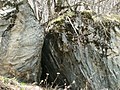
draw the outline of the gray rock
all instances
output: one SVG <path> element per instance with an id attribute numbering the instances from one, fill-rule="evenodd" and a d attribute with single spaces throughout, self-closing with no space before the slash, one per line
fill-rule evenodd
<path id="1" fill-rule="evenodd" d="M 42 67 L 44 71 L 43 73 L 44 73 L 48 72 L 50 77 L 48 81 L 51 82 L 55 80 L 57 72 L 61 73 L 57 79 L 56 84 L 61 85 L 65 85 L 63 84 L 67 83 L 66 87 L 67 86 L 71 85 L 72 90 L 119 90 L 120 88 L 120 51 L 120 45 L 119 47 L 120 38 L 112 28 L 116 26 L 118 27 L 117 30 L 118 32 L 120 29 L 119 27 L 120 23 L 113 22 L 115 21 L 110 21 L 109 27 L 105 26 L 105 25 L 103 26 L 107 28 L 111 27 L 110 28 L 106 33 L 105 29 L 102 29 L 103 27 L 99 22 L 93 22 L 88 24 L 92 27 L 87 29 L 83 27 L 84 31 L 78 35 L 77 37 L 75 33 L 71 35 L 72 38 L 72 36 L 77 38 L 77 40 L 72 41 L 69 37 L 68 31 L 64 32 L 63 30 L 63 32 L 66 33 L 64 37 L 66 41 L 64 42 L 63 40 L 62 31 L 60 32 L 53 32 L 56 30 L 55 26 L 51 29 L 52 31 L 46 35 L 42 53 Z M 60 26 L 64 25 L 65 21 L 61 24 L 54 23 L 54 25 L 56 25 Z M 104 23 L 109 23 L 109 20 L 106 22 L 102 19 L 100 20 Z M 88 29 L 93 29 L 96 31 L 91 33 L 91 30 Z M 89 40 L 88 36 L 89 37 L 88 33 L 92 34 Z M 109 32 L 110 34 L 107 39 L 104 35 L 109 35 Z M 65 42 L 67 42 L 67 47 L 65 46 L 64 47 Z M 92 23 L 96 23 L 93 26 Z M 96 27 L 98 23 L 99 27 Z M 64 28 L 69 30 L 69 26 L 68 28 Z M 67 48 L 67 50 L 67 51 L 63 49 Z M 72 82 L 75 81 L 73 85 Z M 82 19 L 78 19 L 81 20 L 82 23 Z M 84 22 L 84 26 L 86 25 Z M 97 32 L 96 34 L 95 36 L 95 32 Z M 78 29 L 81 30 L 81 29 L 82 28 Z M 81 17 L 76 17 L 79 18 Z M 106 50 L 107 47 L 107 52 Z"/>
<path id="2" fill-rule="evenodd" d="M 25 3 L 19 6 L 19 12 L 14 14 L 16 14 L 16 17 L 14 21 L 14 26 L 10 28 L 7 30 L 11 23 L 7 23 L 9 20 L 4 23 L 3 21 L 1 27 L 0 25 L 0 29 L 1 37 L 0 35 L 1 40 L 0 47 L 0 62 L 1 60 L 0 66 L 1 70 L 0 74 L 10 77 L 15 77 L 21 80 L 26 81 L 36 81 L 38 70 L 39 70 L 40 74 L 41 72 L 40 64 L 41 58 L 41 51 L 43 43 L 44 39 L 43 41 L 44 34 L 44 30 L 40 25 L 39 23 L 34 16 L 34 15 L 28 4 Z M 4 18 L 2 21 L 4 20 L 5 22 Z M 4 29 L 3 27 L 4 25 Z"/>

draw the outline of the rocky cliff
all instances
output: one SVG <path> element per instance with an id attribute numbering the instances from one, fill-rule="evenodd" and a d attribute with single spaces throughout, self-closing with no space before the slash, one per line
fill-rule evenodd
<path id="1" fill-rule="evenodd" d="M 43 73 L 50 73 L 50 82 L 54 80 L 56 76 L 56 73 L 59 72 L 61 73 L 58 78 L 56 82 L 59 84 L 60 83 L 65 83 L 65 82 L 71 85 L 72 90 L 80 90 L 81 88 L 87 90 L 114 90 L 119 90 L 120 88 L 120 83 L 119 85 L 120 79 L 120 72 L 119 67 L 120 69 L 119 57 L 120 59 L 119 52 L 119 48 L 120 50 L 119 43 L 119 37 L 120 31 L 119 33 L 120 27 L 120 21 L 119 23 L 120 18 L 118 15 L 114 16 L 115 15 L 92 16 L 91 17 L 90 12 L 84 11 L 82 12 L 74 13 L 70 15 L 70 13 L 65 13 L 62 15 L 56 18 L 52 21 L 50 23 L 50 28 L 48 23 L 48 32 L 45 37 L 42 54 L 42 61 Z M 74 84 L 71 83 L 75 81 L 76 83 Z M 64 18 L 60 18 L 63 17 L 64 16 Z"/>
<path id="2" fill-rule="evenodd" d="M 34 16 L 32 9 L 29 6 L 26 2 L 14 2 L 10 1 L 12 2 L 8 2 L 8 6 L 7 8 L 3 7 L 1 10 L 0 27 L 0 63 L 0 74 L 4 75 L 8 77 L 16 77 L 24 81 L 35 81 L 36 79 L 36 73 L 42 69 L 40 67 L 40 70 L 38 69 L 40 65 L 41 58 L 41 54 L 40 54 L 42 47 L 43 44 L 44 30 Z M 10 4 L 14 5 L 15 6 L 10 6 Z"/>
<path id="3" fill-rule="evenodd" d="M 119 44 L 120 38 L 120 16 L 116 14 L 108 14 L 104 15 L 98 14 L 88 9 L 81 9 L 84 3 L 79 2 L 73 5 L 72 0 L 69 0 L 69 2 L 65 1 L 65 3 L 58 1 L 57 5 L 49 0 L 42 0 L 45 2 L 41 5 L 41 0 L 35 4 L 29 0 L 29 5 L 26 1 L 16 2 L 12 1 L 6 2 L 8 3 L 3 2 L 0 4 L 0 8 L 2 8 L 0 12 L 0 62 L 1 60 L 0 67 L 0 74 L 9 77 L 15 77 L 21 81 L 32 82 L 37 81 L 39 84 L 41 80 L 46 78 L 49 75 L 47 83 L 54 85 L 53 86 L 57 85 L 60 87 L 64 87 L 66 86 L 72 90 L 119 90 L 120 88 L 120 51 L 119 53 L 120 48 Z"/>

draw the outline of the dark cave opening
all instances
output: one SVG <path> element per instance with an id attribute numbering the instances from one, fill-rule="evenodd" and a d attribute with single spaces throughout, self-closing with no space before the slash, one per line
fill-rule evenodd
<path id="1" fill-rule="evenodd" d="M 65 83 L 69 83 L 68 82 L 65 77 L 63 73 L 60 71 L 55 63 L 55 59 L 58 58 L 62 57 L 60 56 L 54 56 L 52 52 L 51 51 L 51 44 L 49 43 L 54 43 L 54 40 L 56 43 L 56 40 L 53 39 L 55 39 L 53 34 L 51 33 L 50 33 L 46 35 L 44 41 L 43 47 L 42 50 L 42 55 L 41 53 L 42 56 L 41 61 L 42 73 L 41 78 L 38 79 L 39 81 L 38 80 L 39 84 L 42 79 L 44 82 L 47 77 L 47 74 L 50 74 L 48 76 L 47 83 L 48 85 L 52 85 L 53 81 L 54 83 L 53 87 L 57 85 L 62 87 L 63 88 Z"/>

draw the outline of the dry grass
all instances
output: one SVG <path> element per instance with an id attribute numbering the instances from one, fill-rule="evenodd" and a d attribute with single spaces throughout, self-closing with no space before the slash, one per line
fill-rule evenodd
<path id="1" fill-rule="evenodd" d="M 19 83 L 15 78 L 8 78 L 1 76 L 0 77 L 0 90 L 57 90 L 57 87 L 53 89 L 54 88 L 48 87 L 44 87 L 46 88 L 42 87 L 36 85 L 23 83 Z M 60 89 L 59 88 L 59 90 L 60 90 Z"/>

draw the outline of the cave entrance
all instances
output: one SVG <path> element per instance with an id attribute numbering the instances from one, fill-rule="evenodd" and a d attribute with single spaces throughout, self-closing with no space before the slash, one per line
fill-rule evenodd
<path id="1" fill-rule="evenodd" d="M 48 85 L 52 85 L 53 81 L 54 82 L 54 86 L 58 85 L 59 86 L 63 86 L 66 82 L 67 84 L 67 79 L 66 81 L 64 74 L 61 72 L 60 71 L 57 66 L 56 63 L 55 59 L 60 57 L 59 56 L 55 56 L 53 55 L 54 53 L 50 50 L 52 50 L 50 42 L 51 43 L 55 43 L 53 42 L 52 42 L 54 38 L 52 34 L 47 34 L 49 35 L 45 35 L 47 36 L 45 37 L 43 46 L 42 51 L 41 68 L 42 66 L 42 73 L 39 83 L 42 79 L 44 81 L 47 77 L 48 79 L 47 78 L 47 83 Z"/>

